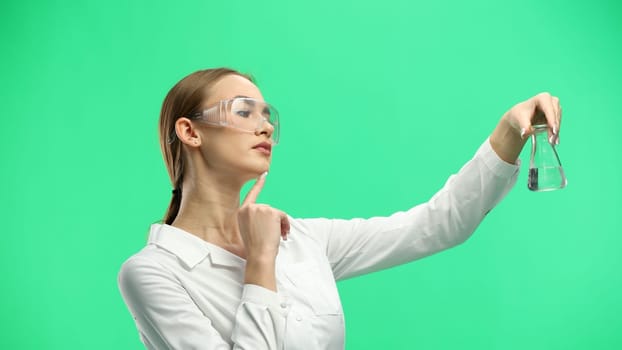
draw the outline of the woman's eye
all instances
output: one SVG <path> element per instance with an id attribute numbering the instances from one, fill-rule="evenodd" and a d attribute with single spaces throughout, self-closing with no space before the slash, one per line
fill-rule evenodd
<path id="1" fill-rule="evenodd" d="M 249 117 L 250 113 L 250 111 L 237 111 L 236 114 L 242 117 L 247 118 Z"/>

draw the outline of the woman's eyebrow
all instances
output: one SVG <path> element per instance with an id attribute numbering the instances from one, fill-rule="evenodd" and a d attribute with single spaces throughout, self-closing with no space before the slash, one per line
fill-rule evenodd
<path id="1" fill-rule="evenodd" d="M 247 105 L 254 106 L 255 104 L 254 100 L 251 98 L 247 96 L 241 95 L 237 95 L 239 96 L 235 96 L 235 98 L 242 98 L 246 99 L 244 101 Z"/>

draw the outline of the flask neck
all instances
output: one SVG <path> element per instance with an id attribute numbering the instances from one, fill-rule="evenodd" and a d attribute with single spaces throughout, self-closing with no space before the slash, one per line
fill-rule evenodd
<path id="1" fill-rule="evenodd" d="M 539 124 L 537 125 L 533 125 L 534 131 L 532 138 L 534 138 L 537 143 L 542 142 L 548 142 L 548 125 L 544 124 Z"/>

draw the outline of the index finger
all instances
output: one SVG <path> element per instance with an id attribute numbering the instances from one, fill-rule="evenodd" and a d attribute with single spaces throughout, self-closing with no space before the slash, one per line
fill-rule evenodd
<path id="1" fill-rule="evenodd" d="M 246 205 L 250 204 L 255 203 L 260 192 L 264 185 L 267 172 L 265 172 L 260 176 L 252 187 L 247 194 L 242 204 L 243 206 Z"/>
<path id="2" fill-rule="evenodd" d="M 548 125 L 552 131 L 556 131 L 557 127 L 557 118 L 553 104 L 553 100 L 552 96 L 548 93 L 542 93 L 537 96 L 536 100 L 537 104 L 544 113 Z"/>

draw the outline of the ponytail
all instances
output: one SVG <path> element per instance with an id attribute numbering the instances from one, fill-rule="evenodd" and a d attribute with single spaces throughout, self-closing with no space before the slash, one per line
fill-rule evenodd
<path id="1" fill-rule="evenodd" d="M 180 206 L 181 205 L 182 191 L 181 184 L 182 186 L 182 181 L 178 180 L 176 186 L 172 191 L 172 197 L 164 218 L 165 224 L 170 225 L 172 224 L 179 212 Z"/>
<path id="2" fill-rule="evenodd" d="M 165 223 L 168 225 L 172 224 L 172 223 L 176 217 L 179 211 L 181 202 L 181 190 L 179 189 L 174 189 L 170 203 L 165 215 Z"/>

